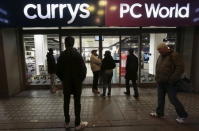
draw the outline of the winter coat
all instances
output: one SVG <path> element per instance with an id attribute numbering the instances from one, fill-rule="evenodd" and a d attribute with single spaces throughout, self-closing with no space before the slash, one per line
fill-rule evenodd
<path id="1" fill-rule="evenodd" d="M 91 69 L 93 72 L 100 71 L 101 67 L 101 60 L 96 56 L 92 54 L 90 59 L 90 63 Z"/>
<path id="2" fill-rule="evenodd" d="M 126 66 L 126 70 L 125 79 L 134 80 L 134 81 L 137 80 L 137 76 L 138 66 L 138 58 L 133 54 L 131 54 L 127 56 Z"/>
<path id="3" fill-rule="evenodd" d="M 103 72 L 107 70 L 111 70 L 115 68 L 116 66 L 115 62 L 112 57 L 113 56 L 108 56 L 110 57 L 106 57 L 102 60 L 101 71 Z"/>
<path id="4" fill-rule="evenodd" d="M 173 84 L 179 80 L 184 71 L 184 65 L 183 61 L 178 53 L 174 52 L 171 52 L 173 53 L 170 53 L 164 56 L 162 55 L 160 55 L 157 61 L 156 66 L 156 74 L 155 78 L 158 84 L 159 83 L 169 83 Z"/>
<path id="5" fill-rule="evenodd" d="M 73 83 L 77 82 L 82 83 L 83 80 L 85 79 L 87 70 L 83 59 L 81 55 L 78 53 L 76 49 L 66 49 L 65 51 L 61 53 L 60 57 L 58 58 L 57 67 L 57 75 L 63 83 Z"/>
<path id="6" fill-rule="evenodd" d="M 56 72 L 56 65 L 55 60 L 53 54 L 49 53 L 47 53 L 46 58 L 47 56 L 47 60 L 48 72 L 50 74 L 55 74 Z"/>

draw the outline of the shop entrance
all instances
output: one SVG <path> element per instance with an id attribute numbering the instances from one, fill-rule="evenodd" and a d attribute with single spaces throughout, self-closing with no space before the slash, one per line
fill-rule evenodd
<path id="1" fill-rule="evenodd" d="M 92 50 L 97 50 L 100 58 L 103 59 L 105 51 L 107 50 L 111 51 L 112 56 L 116 62 L 116 67 L 114 70 L 113 75 L 112 84 L 120 85 L 124 86 L 125 82 L 125 66 L 129 48 L 133 48 L 135 54 L 138 58 L 139 61 L 138 82 L 140 85 L 146 85 L 155 83 L 155 66 L 157 59 L 159 55 L 156 49 L 157 45 L 162 42 L 166 42 L 167 44 L 171 44 L 175 46 L 176 44 L 177 37 L 175 32 L 170 33 L 164 32 L 166 33 L 152 33 L 142 33 L 127 35 L 117 34 L 119 35 L 98 35 L 100 34 L 92 35 L 77 35 L 77 33 L 73 35 L 75 39 L 75 44 L 74 46 L 79 52 L 82 56 L 86 64 L 87 70 L 87 76 L 84 82 L 85 85 L 91 85 L 93 80 L 93 74 L 90 67 L 90 58 Z M 48 74 L 47 69 L 46 55 L 50 47 L 54 50 L 54 56 L 56 60 L 60 54 L 65 48 L 64 43 L 64 38 L 68 35 L 50 34 L 34 34 L 24 34 L 23 37 L 24 48 L 25 66 L 26 85 L 36 86 L 37 85 L 41 86 L 42 85 L 50 85 L 50 78 Z M 57 77 L 56 80 L 56 84 L 60 85 L 61 83 Z"/>

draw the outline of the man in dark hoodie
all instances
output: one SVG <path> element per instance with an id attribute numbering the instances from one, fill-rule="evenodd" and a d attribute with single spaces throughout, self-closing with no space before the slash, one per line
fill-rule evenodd
<path id="1" fill-rule="evenodd" d="M 129 82 L 132 81 L 132 83 L 134 90 L 134 96 L 136 99 L 139 95 L 136 81 L 137 79 L 138 63 L 138 58 L 134 55 L 134 51 L 131 47 L 131 49 L 129 49 L 129 55 L 127 56 L 126 67 L 126 73 L 125 77 L 126 81 L 126 92 L 123 92 L 125 93 L 123 94 L 130 95 L 130 86 Z"/>
<path id="2" fill-rule="evenodd" d="M 86 72 L 87 70 L 84 61 L 82 57 L 73 46 L 74 44 L 74 38 L 72 37 L 66 37 L 65 40 L 65 45 L 66 49 L 65 51 L 61 53 L 60 57 L 58 58 L 57 69 L 57 75 L 60 79 L 62 82 L 64 89 L 63 87 L 64 101 L 64 108 L 65 124 L 65 128 L 69 128 L 69 124 L 70 120 L 69 110 L 70 98 L 71 94 L 73 94 L 75 111 L 75 130 L 79 130 L 86 126 L 89 123 L 85 122 L 79 122 L 81 121 L 80 117 L 81 107 L 80 99 L 81 101 L 82 83 L 86 76 Z"/>
<path id="3" fill-rule="evenodd" d="M 54 93 L 56 92 L 55 84 L 55 80 L 56 66 L 55 60 L 53 54 L 53 49 L 51 48 L 49 48 L 49 51 L 46 56 L 47 58 L 48 74 L 49 72 L 51 83 L 51 92 Z"/>

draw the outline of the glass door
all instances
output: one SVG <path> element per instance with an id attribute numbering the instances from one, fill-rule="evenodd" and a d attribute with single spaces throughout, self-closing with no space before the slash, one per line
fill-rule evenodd
<path id="1" fill-rule="evenodd" d="M 126 72 L 125 67 L 126 69 L 126 63 L 128 52 L 129 49 L 132 48 L 134 49 L 134 53 L 138 58 L 139 60 L 139 42 L 140 38 L 139 35 L 133 35 L 129 36 L 121 36 L 121 54 L 120 58 L 121 56 L 120 63 L 121 63 L 120 70 L 120 74 L 121 84 L 125 84 L 125 76 Z"/>
<path id="2" fill-rule="evenodd" d="M 143 33 L 142 35 L 141 52 L 141 67 L 140 83 L 155 83 L 155 68 L 157 60 L 159 56 L 157 49 L 158 44 L 165 42 L 165 43 L 173 46 L 174 47 L 175 47 L 176 41 L 176 33 Z"/>
<path id="3" fill-rule="evenodd" d="M 120 45 L 120 40 L 119 36 L 103 36 L 102 39 L 102 58 L 104 58 L 105 51 L 108 51 L 106 50 L 110 51 L 112 56 L 116 63 L 116 67 L 113 71 L 112 83 L 115 84 L 119 84 L 119 76 L 120 72 L 119 74 L 120 60 L 120 49 L 119 51 Z"/>
<path id="4" fill-rule="evenodd" d="M 87 70 L 87 75 L 85 81 L 84 79 L 84 84 L 92 84 L 93 80 L 93 74 L 91 69 L 90 64 L 91 51 L 93 50 L 97 50 L 97 54 L 99 55 L 100 54 L 99 49 L 99 36 L 82 36 L 81 39 L 82 51 L 82 55 L 84 60 L 86 64 Z"/>

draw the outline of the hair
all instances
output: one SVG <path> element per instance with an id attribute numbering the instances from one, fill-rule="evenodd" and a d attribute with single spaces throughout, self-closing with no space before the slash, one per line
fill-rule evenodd
<path id="1" fill-rule="evenodd" d="M 93 54 L 98 51 L 96 50 L 92 50 L 91 53 Z"/>
<path id="2" fill-rule="evenodd" d="M 134 49 L 132 48 L 131 48 L 127 51 L 131 54 L 135 53 L 134 52 Z"/>
<path id="3" fill-rule="evenodd" d="M 157 50 L 163 48 L 168 48 L 168 47 L 165 43 L 161 43 L 157 46 Z"/>
<path id="4" fill-rule="evenodd" d="M 53 52 L 53 49 L 51 48 L 48 49 L 49 52 Z"/>
<path id="5" fill-rule="evenodd" d="M 74 38 L 70 36 L 69 36 L 65 38 L 65 47 L 73 47 L 74 43 Z"/>
<path id="6" fill-rule="evenodd" d="M 111 56 L 111 52 L 109 51 L 105 51 L 105 52 L 104 56 L 107 57 Z"/>

